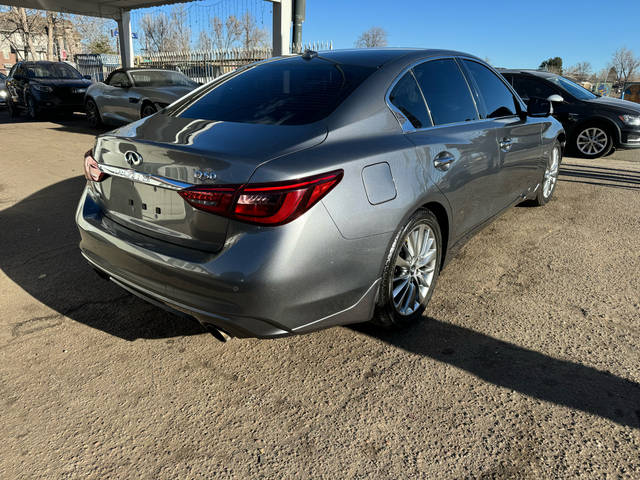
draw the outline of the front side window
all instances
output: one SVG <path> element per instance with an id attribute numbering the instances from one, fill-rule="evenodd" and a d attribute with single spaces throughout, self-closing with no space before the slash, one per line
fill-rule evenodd
<path id="1" fill-rule="evenodd" d="M 165 113 L 181 117 L 206 120 L 277 125 L 300 125 L 316 122 L 328 116 L 367 78 L 375 71 L 375 67 L 339 63 L 320 56 L 307 60 L 299 56 L 260 64 L 248 68 L 218 83 L 214 83 L 206 90 L 189 99 L 188 103 L 180 103 Z"/>
<path id="2" fill-rule="evenodd" d="M 389 101 L 407 118 L 414 128 L 424 128 L 432 125 L 431 123 L 425 103 L 416 81 L 411 72 L 404 75 L 396 84 L 389 95 Z"/>
<path id="3" fill-rule="evenodd" d="M 481 104 L 483 107 L 484 118 L 498 118 L 516 115 L 517 111 L 516 100 L 513 94 L 501 79 L 485 66 L 477 62 L 468 60 L 461 60 L 467 69 L 472 80 L 475 84 L 480 95 Z"/>
<path id="4" fill-rule="evenodd" d="M 428 61 L 415 67 L 414 72 L 423 94 L 429 107 L 434 124 L 439 125 L 469 121 L 478 119 L 478 115 L 467 84 L 456 62 L 452 59 Z"/>
<path id="5" fill-rule="evenodd" d="M 113 75 L 109 81 L 109 85 L 116 87 L 124 87 L 129 86 L 130 82 L 126 73 L 122 72 L 118 72 Z"/>

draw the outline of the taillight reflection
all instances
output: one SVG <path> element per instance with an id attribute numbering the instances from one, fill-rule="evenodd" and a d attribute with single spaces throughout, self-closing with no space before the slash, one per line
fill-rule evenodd
<path id="1" fill-rule="evenodd" d="M 100 169 L 97 161 L 93 158 L 92 151 L 88 151 L 84 157 L 84 174 L 86 179 L 90 181 L 99 182 L 103 180 L 107 175 L 103 173 Z"/>
<path id="2" fill-rule="evenodd" d="M 230 186 L 203 186 L 193 187 L 178 192 L 182 197 L 195 208 L 250 223 L 269 225 L 279 225 L 290 222 L 308 210 L 338 184 L 343 175 L 343 171 L 339 170 L 324 174 L 292 181 L 263 184 L 249 184 L 242 187 Z"/>

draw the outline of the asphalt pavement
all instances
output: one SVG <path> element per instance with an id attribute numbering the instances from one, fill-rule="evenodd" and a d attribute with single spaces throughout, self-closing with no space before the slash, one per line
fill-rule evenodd
<path id="1" fill-rule="evenodd" d="M 515 207 L 471 240 L 443 272 L 423 323 L 395 335 L 368 326 L 338 327 L 306 335 L 274 340 L 234 339 L 222 344 L 195 323 L 163 312 L 98 277 L 80 256 L 73 214 L 83 186 L 82 155 L 92 145 L 95 132 L 86 127 L 81 117 L 65 122 L 13 122 L 0 110 L 0 440 L 0 479 L 339 478 L 640 478 L 640 151 L 619 152 L 598 161 L 565 158 L 554 199 L 544 208 Z"/>

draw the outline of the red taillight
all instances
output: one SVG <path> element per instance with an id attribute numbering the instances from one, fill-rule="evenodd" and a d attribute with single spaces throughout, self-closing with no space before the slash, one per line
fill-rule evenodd
<path id="1" fill-rule="evenodd" d="M 93 158 L 92 151 L 88 151 L 84 157 L 84 174 L 87 179 L 91 181 L 98 182 L 102 181 L 107 175 L 102 172 L 99 168 L 98 162 Z"/>
<path id="2" fill-rule="evenodd" d="M 251 223 L 270 225 L 280 225 L 291 221 L 307 211 L 334 187 L 342 179 L 343 171 L 340 170 L 308 178 L 285 182 L 262 184 L 249 184 L 242 186 L 199 186 L 186 189 L 179 192 L 182 197 L 195 208 Z"/>

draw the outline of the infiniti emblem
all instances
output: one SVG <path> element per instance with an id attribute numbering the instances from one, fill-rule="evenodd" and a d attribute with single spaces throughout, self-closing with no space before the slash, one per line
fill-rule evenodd
<path id="1" fill-rule="evenodd" d="M 138 166 L 142 164 L 143 158 L 138 152 L 132 151 L 128 151 L 124 154 L 126 162 L 131 166 Z"/>

